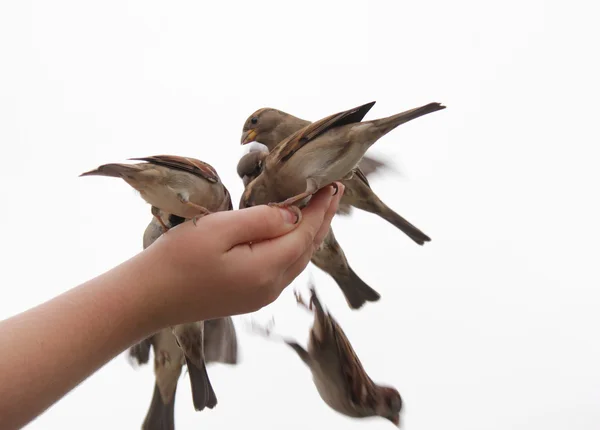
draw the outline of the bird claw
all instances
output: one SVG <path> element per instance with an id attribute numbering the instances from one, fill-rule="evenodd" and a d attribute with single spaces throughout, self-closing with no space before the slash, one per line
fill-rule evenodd
<path id="1" fill-rule="evenodd" d="M 210 214 L 211 212 L 207 210 L 205 210 L 205 212 L 195 216 L 192 219 L 192 221 L 195 227 L 197 225 L 197 221 L 205 216 Z"/>

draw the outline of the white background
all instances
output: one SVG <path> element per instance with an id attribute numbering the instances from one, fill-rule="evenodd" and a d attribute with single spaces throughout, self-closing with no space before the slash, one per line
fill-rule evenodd
<path id="1" fill-rule="evenodd" d="M 404 429 L 597 429 L 600 425 L 600 376 L 598 243 L 600 239 L 598 121 L 599 80 L 597 11 L 592 2 L 436 0 L 404 1 L 201 2 L 197 1 L 6 1 L 0 4 L 0 103 L 2 260 L 0 274 L 0 318 L 5 318 L 46 300 L 122 262 L 141 250 L 142 233 L 150 218 L 149 207 L 124 182 L 105 178 L 78 178 L 78 174 L 103 163 L 162 153 L 194 156 L 213 164 L 227 185 L 237 206 L 243 188 L 234 167 L 246 148 L 239 145 L 243 121 L 258 107 L 272 106 L 311 120 L 377 99 L 367 119 L 385 116 L 436 100 L 449 108 L 402 126 L 378 142 L 370 153 L 390 161 L 403 174 L 383 173 L 370 181 L 381 198 L 434 239 L 422 248 L 377 216 L 357 211 L 350 219 L 334 219 L 335 232 L 357 274 L 382 293 L 382 300 L 357 312 L 349 310 L 333 280 L 312 266 L 275 303 L 255 316 L 263 321 L 275 315 L 278 331 L 305 342 L 311 318 L 293 303 L 292 288 L 305 288 L 309 272 L 314 274 L 320 296 L 344 328 L 373 380 L 396 386 L 406 402 L 402 421 Z M 193 409 L 187 376 L 181 378 L 176 403 L 176 428 L 290 428 L 391 429 L 392 424 L 382 419 L 352 420 L 330 410 L 317 395 L 308 370 L 289 348 L 246 333 L 242 318 L 236 318 L 242 353 L 239 367 L 211 366 L 209 371 L 220 402 L 215 410 L 196 413 Z M 135 370 L 121 354 L 27 427 L 31 429 L 74 429 L 139 428 L 149 405 L 153 387 L 152 365 Z"/>

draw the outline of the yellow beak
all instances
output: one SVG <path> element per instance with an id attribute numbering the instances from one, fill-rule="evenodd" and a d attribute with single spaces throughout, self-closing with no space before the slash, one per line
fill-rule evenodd
<path id="1" fill-rule="evenodd" d="M 241 144 L 244 145 L 255 141 L 257 134 L 256 130 L 255 129 L 251 129 L 243 133 L 241 141 Z"/>

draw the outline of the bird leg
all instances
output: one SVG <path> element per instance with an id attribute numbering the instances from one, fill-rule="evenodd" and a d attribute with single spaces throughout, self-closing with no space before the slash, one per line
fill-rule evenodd
<path id="1" fill-rule="evenodd" d="M 158 221 L 163 229 L 163 232 L 166 233 L 169 229 L 169 227 L 165 224 L 160 216 L 155 216 L 155 217 Z"/>
<path id="2" fill-rule="evenodd" d="M 163 232 L 166 233 L 169 229 L 169 227 L 165 224 L 160 215 L 160 209 L 154 206 L 151 207 L 151 212 L 152 214 L 158 221 L 162 227 L 163 228 Z"/>
<path id="3" fill-rule="evenodd" d="M 193 208 L 199 212 L 199 214 L 195 215 L 192 219 L 193 224 L 196 225 L 198 220 L 204 216 L 205 216 L 211 213 L 209 210 L 202 206 L 194 203 L 190 201 L 188 197 L 180 193 L 177 196 L 181 202 Z"/>
<path id="4" fill-rule="evenodd" d="M 269 206 L 284 207 L 288 207 L 312 195 L 318 191 L 318 185 L 316 180 L 312 178 L 307 178 L 306 183 L 306 188 L 304 192 L 278 203 L 269 203 Z"/>

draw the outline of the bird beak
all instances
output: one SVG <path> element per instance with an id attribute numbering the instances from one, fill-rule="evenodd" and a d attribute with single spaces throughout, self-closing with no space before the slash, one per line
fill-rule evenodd
<path id="1" fill-rule="evenodd" d="M 255 129 L 251 129 L 243 133 L 241 141 L 241 144 L 244 145 L 255 141 L 257 134 L 256 130 Z"/>

